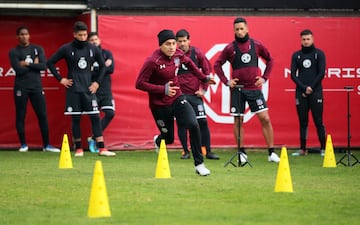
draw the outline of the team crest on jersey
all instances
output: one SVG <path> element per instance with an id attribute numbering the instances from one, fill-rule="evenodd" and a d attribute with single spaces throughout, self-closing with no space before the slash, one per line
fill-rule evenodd
<path id="1" fill-rule="evenodd" d="M 251 55 L 248 53 L 246 53 L 241 56 L 241 61 L 244 63 L 249 63 L 251 60 Z"/>
<path id="2" fill-rule="evenodd" d="M 31 55 L 27 55 L 25 59 L 25 62 L 28 63 L 33 63 L 33 58 L 32 60 Z"/>
<path id="3" fill-rule="evenodd" d="M 311 61 L 312 60 L 306 59 L 303 61 L 303 67 L 306 68 L 310 68 L 312 64 Z"/>
<path id="4" fill-rule="evenodd" d="M 175 59 L 174 57 L 174 62 L 176 67 L 179 67 L 180 65 L 180 60 L 177 56 Z"/>
<path id="5" fill-rule="evenodd" d="M 86 57 L 81 57 L 78 62 L 78 67 L 81 69 L 86 69 L 87 67 L 87 62 L 85 58 Z"/>

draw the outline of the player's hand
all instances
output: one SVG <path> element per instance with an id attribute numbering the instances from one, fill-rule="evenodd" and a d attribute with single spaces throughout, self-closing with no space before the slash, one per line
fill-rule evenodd
<path id="1" fill-rule="evenodd" d="M 233 78 L 235 79 L 230 79 L 228 83 L 228 86 L 230 86 L 230 88 L 234 88 L 236 86 L 239 79 L 237 78 Z"/>
<path id="2" fill-rule="evenodd" d="M 35 57 L 34 62 L 34 64 L 38 64 L 39 62 L 39 57 Z"/>
<path id="3" fill-rule="evenodd" d="M 62 78 L 60 82 L 60 83 L 66 87 L 67 88 L 71 87 L 73 84 L 73 80 L 72 79 Z"/>
<path id="4" fill-rule="evenodd" d="M 214 78 L 213 77 L 209 77 L 211 78 L 206 82 L 211 85 L 217 84 L 216 83 L 216 82 Z"/>
<path id="5" fill-rule="evenodd" d="M 174 81 L 169 81 L 165 86 L 166 90 L 166 94 L 167 96 L 172 97 L 176 95 L 178 89 L 179 90 L 180 88 L 176 86 L 172 86 L 174 85 L 173 82 Z"/>
<path id="6" fill-rule="evenodd" d="M 311 87 L 309 85 L 306 89 L 305 94 L 308 95 L 312 94 L 313 91 Z"/>
<path id="7" fill-rule="evenodd" d="M 23 60 L 24 61 L 19 61 L 19 63 L 21 67 L 25 67 L 29 66 L 29 63 Z"/>
<path id="8" fill-rule="evenodd" d="M 199 97 L 203 97 L 205 95 L 206 91 L 202 89 L 199 90 L 194 93 Z"/>
<path id="9" fill-rule="evenodd" d="M 107 59 L 105 62 L 105 66 L 108 67 L 112 64 L 112 60 L 111 59 Z"/>
<path id="10" fill-rule="evenodd" d="M 265 79 L 259 76 L 257 76 L 256 79 L 255 85 L 258 87 L 263 85 L 265 83 Z"/>
<path id="11" fill-rule="evenodd" d="M 95 94 L 99 87 L 99 84 L 96 82 L 92 82 L 90 86 L 89 87 L 89 91 L 93 94 Z"/>

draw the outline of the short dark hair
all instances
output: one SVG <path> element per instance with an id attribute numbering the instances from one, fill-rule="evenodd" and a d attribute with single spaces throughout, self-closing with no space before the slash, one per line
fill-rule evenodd
<path id="1" fill-rule="evenodd" d="M 82 31 L 86 31 L 88 30 L 87 26 L 84 22 L 80 21 L 79 21 L 75 22 L 75 23 L 73 27 L 73 31 L 75 32 Z"/>
<path id="2" fill-rule="evenodd" d="M 187 37 L 185 38 L 190 39 L 190 35 L 188 31 L 184 29 L 179 30 L 176 34 L 176 38 L 178 39 L 180 37 Z"/>
<path id="3" fill-rule="evenodd" d="M 21 26 L 17 28 L 16 31 L 16 35 L 19 35 L 22 30 L 27 30 L 29 33 L 29 29 L 25 26 Z"/>
<path id="4" fill-rule="evenodd" d="M 313 35 L 312 31 L 310 29 L 306 29 L 300 32 L 300 36 L 307 35 Z"/>
<path id="5" fill-rule="evenodd" d="M 94 36 L 99 36 L 97 32 L 90 32 L 88 35 L 88 39 L 89 39 Z"/>
<path id="6" fill-rule="evenodd" d="M 234 24 L 240 23 L 244 23 L 247 24 L 247 23 L 246 19 L 241 17 L 237 17 L 234 21 Z"/>

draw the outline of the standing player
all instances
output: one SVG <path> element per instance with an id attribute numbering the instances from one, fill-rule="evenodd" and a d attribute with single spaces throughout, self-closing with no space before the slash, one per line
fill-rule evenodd
<path id="1" fill-rule="evenodd" d="M 101 120 L 101 127 L 103 132 L 109 124 L 113 118 L 115 114 L 115 105 L 114 100 L 112 95 L 111 84 L 111 76 L 114 71 L 114 61 L 112 53 L 108 50 L 102 49 L 101 46 L 101 41 L 99 37 L 97 32 L 91 32 L 88 36 L 88 41 L 99 48 L 105 61 L 106 71 L 104 76 L 101 82 L 101 86 L 97 89 L 96 95 L 99 108 L 104 112 L 104 116 Z M 93 74 L 92 78 L 94 82 L 99 79 L 99 65 L 97 61 L 93 65 Z M 95 152 L 99 149 L 96 149 L 96 143 L 94 137 L 88 137 L 89 148 L 90 152 Z"/>
<path id="2" fill-rule="evenodd" d="M 178 79 L 181 91 L 183 92 L 187 100 L 195 111 L 196 117 L 199 124 L 200 129 L 201 133 L 201 143 L 206 149 L 206 158 L 211 159 L 219 159 L 219 157 L 211 151 L 210 142 L 210 133 L 206 117 L 206 115 L 202 97 L 205 93 L 207 89 L 208 85 L 202 82 L 194 75 L 188 70 L 186 66 L 182 64 L 179 69 L 178 74 Z M 197 48 L 193 46 L 190 46 L 190 35 L 187 30 L 181 28 L 176 34 L 177 43 L 179 48 L 184 51 L 185 55 L 192 59 L 195 64 L 201 69 L 204 74 L 210 74 L 211 70 L 211 66 L 205 55 Z M 186 159 L 190 158 L 190 156 L 187 144 L 187 132 L 184 127 L 178 126 L 178 135 L 184 150 L 184 152 L 181 158 Z"/>
<path id="3" fill-rule="evenodd" d="M 190 58 L 186 57 L 182 51 L 176 48 L 176 38 L 172 30 L 163 30 L 158 33 L 159 49 L 155 50 L 153 54 L 146 60 L 141 69 L 136 82 L 136 88 L 140 90 L 148 92 L 149 100 L 149 106 L 157 126 L 161 134 L 154 137 L 155 145 L 157 149 L 162 139 L 164 139 L 166 144 L 171 144 L 174 140 L 174 116 L 178 124 L 189 130 L 190 134 L 190 140 L 195 167 L 195 172 L 202 176 L 210 175 L 210 171 L 204 165 L 201 150 L 200 130 L 193 110 L 191 106 L 186 100 L 180 89 L 177 74 L 179 67 L 183 64 L 201 80 L 213 84 L 216 82 L 209 76 L 205 76 L 197 67 Z"/>
<path id="4" fill-rule="evenodd" d="M 310 109 L 317 131 L 318 138 L 320 142 L 320 151 L 323 156 L 324 152 L 326 140 L 325 128 L 323 122 L 323 91 L 321 83 L 324 77 L 326 65 L 325 55 L 323 51 L 315 47 L 314 42 L 313 34 L 311 30 L 306 29 L 300 33 L 301 41 L 301 50 L 297 51 L 292 55 L 291 66 L 291 78 L 296 85 L 296 92 L 295 96 L 297 113 L 300 125 L 300 150 L 291 154 L 295 156 L 307 154 L 306 146 L 308 123 L 308 116 Z"/>
<path id="5" fill-rule="evenodd" d="M 244 146 L 244 134 L 243 121 L 246 101 L 248 103 L 252 112 L 256 114 L 261 123 L 263 135 L 265 139 L 268 149 L 268 161 L 273 162 L 280 162 L 278 155 L 274 151 L 274 143 L 273 130 L 265 99 L 261 90 L 261 86 L 268 80 L 273 66 L 273 60 L 268 50 L 260 42 L 249 37 L 247 22 L 244 18 L 239 17 L 234 20 L 234 26 L 235 40 L 226 46 L 217 60 L 214 65 L 215 71 L 223 83 L 231 87 L 231 113 L 234 117 L 234 134 L 236 139 L 240 136 L 240 158 L 241 162 L 245 162 L 247 157 Z M 228 81 L 221 66 L 228 60 L 233 69 L 232 78 Z M 266 69 L 261 77 L 261 72 L 258 66 L 258 57 L 262 57 L 266 62 Z M 235 87 L 238 85 L 244 86 L 243 88 Z"/>
<path id="6" fill-rule="evenodd" d="M 75 146 L 75 157 L 81 157 L 84 155 L 82 146 L 81 145 L 81 135 L 80 122 L 82 114 L 88 114 L 90 118 L 93 133 L 96 139 L 100 157 L 101 156 L 115 156 L 116 154 L 107 150 L 104 145 L 97 102 L 95 94 L 104 75 L 106 70 L 104 60 L 99 49 L 99 48 L 87 42 L 87 26 L 85 23 L 78 21 L 73 25 L 73 32 L 74 40 L 60 47 L 55 54 L 52 55 L 47 64 L 54 76 L 66 89 L 66 102 L 65 115 L 72 115 L 72 130 Z M 56 69 L 55 64 L 62 59 L 66 61 L 68 72 L 67 78 L 61 76 Z M 92 81 L 92 77 L 91 68 L 95 61 L 97 61 L 99 65 L 99 77 L 97 81 Z"/>
<path id="7" fill-rule="evenodd" d="M 43 144 L 43 151 L 56 152 L 60 152 L 60 149 L 54 147 L 49 144 L 49 134 L 46 104 L 41 78 L 40 71 L 46 69 L 46 59 L 44 51 L 42 47 L 30 43 L 30 38 L 29 29 L 26 27 L 20 27 L 15 31 L 18 39 L 19 45 L 9 51 L 9 55 L 11 66 L 15 70 L 16 74 L 14 85 L 14 96 L 16 111 L 16 128 L 20 140 L 21 146 L 19 149 L 20 152 L 28 152 L 28 147 L 25 136 L 25 120 L 28 100 L 30 100 L 32 106 L 36 114 L 41 132 Z"/>

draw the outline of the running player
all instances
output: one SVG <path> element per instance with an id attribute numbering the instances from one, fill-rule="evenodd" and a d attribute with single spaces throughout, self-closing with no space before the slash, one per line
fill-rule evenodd
<path id="1" fill-rule="evenodd" d="M 186 57 L 182 51 L 176 48 L 176 37 L 172 30 L 163 30 L 158 33 L 158 40 L 160 48 L 156 50 L 143 64 L 136 82 L 136 88 L 140 90 L 148 92 L 149 100 L 149 106 L 157 126 L 161 135 L 155 135 L 153 139 L 157 150 L 161 140 L 165 140 L 166 145 L 174 142 L 174 116 L 178 124 L 189 130 L 190 134 L 190 140 L 193 158 L 194 158 L 195 172 L 202 176 L 210 175 L 210 171 L 205 166 L 203 162 L 203 157 L 201 153 L 201 140 L 200 129 L 194 112 L 191 106 L 187 101 L 181 91 L 179 85 L 177 73 L 181 65 L 184 65 L 197 76 L 200 80 L 213 84 L 216 82 L 209 76 L 205 76 L 192 61 L 190 58 Z"/>

